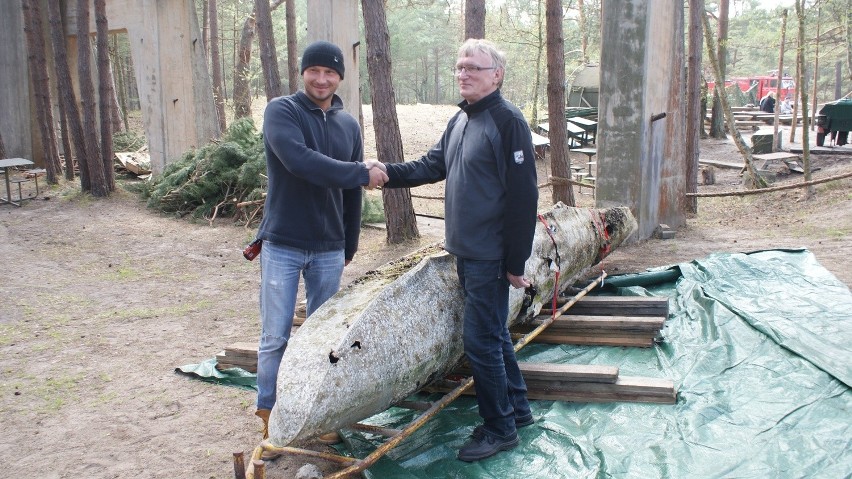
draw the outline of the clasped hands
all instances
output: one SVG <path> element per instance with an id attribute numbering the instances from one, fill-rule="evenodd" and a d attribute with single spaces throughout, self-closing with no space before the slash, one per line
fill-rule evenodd
<path id="1" fill-rule="evenodd" d="M 369 160 L 364 163 L 368 170 L 369 178 L 369 183 L 363 188 L 370 190 L 383 186 L 389 179 L 387 175 L 387 170 L 384 164 L 376 160 Z"/>

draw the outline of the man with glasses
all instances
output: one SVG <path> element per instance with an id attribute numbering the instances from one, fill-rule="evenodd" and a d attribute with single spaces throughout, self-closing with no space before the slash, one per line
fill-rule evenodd
<path id="1" fill-rule="evenodd" d="M 527 389 L 517 363 L 507 326 L 509 286 L 526 289 L 531 283 L 523 276 L 525 263 L 531 252 L 536 218 L 538 195 L 535 163 L 530 128 L 519 109 L 503 98 L 500 91 L 506 68 L 505 54 L 489 41 L 469 38 L 461 47 L 453 71 L 463 100 L 459 105 L 461 109 L 449 122 L 439 142 L 417 161 L 376 165 L 386 169 L 389 179 L 384 187 L 412 187 L 445 180 L 445 249 L 456 256 L 457 273 L 465 296 L 463 338 L 465 353 L 472 371 L 479 411 L 484 423 L 474 429 L 470 439 L 459 451 L 458 458 L 464 461 L 476 461 L 515 447 L 519 444 L 517 429 L 534 423 L 527 397 Z"/>

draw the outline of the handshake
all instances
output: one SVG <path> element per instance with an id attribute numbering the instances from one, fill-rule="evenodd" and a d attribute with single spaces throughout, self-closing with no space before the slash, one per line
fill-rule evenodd
<path id="1" fill-rule="evenodd" d="M 369 190 L 371 190 L 384 185 L 389 180 L 386 167 L 383 163 L 375 160 L 369 160 L 364 163 L 368 170 L 369 178 L 369 183 L 363 187 Z"/>

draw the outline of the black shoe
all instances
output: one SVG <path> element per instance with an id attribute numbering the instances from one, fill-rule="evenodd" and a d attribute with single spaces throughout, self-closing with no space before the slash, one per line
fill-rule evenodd
<path id="1" fill-rule="evenodd" d="M 499 452 L 512 449 L 520 443 L 516 433 L 506 439 L 500 439 L 485 433 L 483 429 L 475 428 L 472 434 L 472 439 L 459 450 L 458 459 L 467 462 L 477 461 L 491 456 Z"/>
<path id="2" fill-rule="evenodd" d="M 536 423 L 534 418 L 531 413 L 530 415 L 520 418 L 516 416 L 515 421 L 516 428 L 520 428 L 525 427 Z"/>
<path id="3" fill-rule="evenodd" d="M 530 415 L 522 418 L 516 418 L 515 420 L 516 430 L 536 423 L 534 418 L 531 413 Z M 478 425 L 473 430 L 470 437 L 473 439 L 481 438 L 484 433 L 484 425 Z"/>

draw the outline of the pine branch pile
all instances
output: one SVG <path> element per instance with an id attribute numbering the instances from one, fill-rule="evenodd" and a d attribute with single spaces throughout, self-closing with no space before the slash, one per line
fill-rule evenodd
<path id="1" fill-rule="evenodd" d="M 257 209 L 262 208 L 262 200 L 266 187 L 266 168 L 262 137 L 250 118 L 242 118 L 232 123 L 223 137 L 199 149 L 186 152 L 181 159 L 167 166 L 162 175 L 156 177 L 146 192 L 148 207 L 167 213 L 171 213 L 181 217 L 189 215 L 195 218 L 205 219 L 212 223 L 216 217 L 232 217 L 235 221 L 246 224 L 260 216 L 256 213 L 250 214 L 242 211 L 237 205 L 244 202 L 257 202 Z"/>

